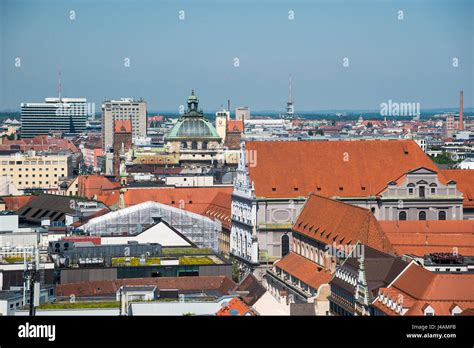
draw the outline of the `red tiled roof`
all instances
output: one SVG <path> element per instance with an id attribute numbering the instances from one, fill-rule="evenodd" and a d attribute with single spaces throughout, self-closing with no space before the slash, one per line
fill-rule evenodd
<path id="1" fill-rule="evenodd" d="M 315 263 L 304 257 L 293 252 L 291 252 L 277 262 L 276 261 L 275 266 L 297 278 L 301 281 L 308 285 L 317 290 L 322 284 L 326 284 L 330 281 L 331 277 L 331 273 L 325 270 L 319 266 Z"/>
<path id="2" fill-rule="evenodd" d="M 20 209 L 25 206 L 29 202 L 37 197 L 37 196 L 28 195 L 24 195 L 22 196 L 4 196 L 0 197 L 0 199 L 4 201 L 5 203 L 5 209 L 8 210 L 15 211 Z"/>
<path id="3" fill-rule="evenodd" d="M 214 198 L 207 208 L 205 209 L 204 214 L 205 215 L 212 219 L 216 219 L 220 221 L 225 228 L 230 229 L 231 227 L 231 203 L 232 199 L 231 196 L 231 192 L 227 193 L 223 192 L 219 192 Z"/>
<path id="4" fill-rule="evenodd" d="M 384 232 L 373 214 L 369 210 L 345 203 L 313 194 L 312 193 L 309 197 L 292 229 L 296 232 L 326 244 L 347 245 L 355 245 L 358 241 L 375 249 L 388 253 L 393 253 L 394 250 Z"/>
<path id="5" fill-rule="evenodd" d="M 114 132 L 117 133 L 131 133 L 132 131 L 132 125 L 131 120 L 115 120 L 114 126 L 115 124 Z"/>
<path id="6" fill-rule="evenodd" d="M 415 142 L 410 140 L 377 140 L 373 141 L 250 141 L 246 143 L 253 161 L 249 163 L 249 174 L 255 186 L 256 197 L 286 198 L 306 196 L 313 191 L 323 196 L 364 197 L 376 194 L 391 181 L 410 170 L 423 166 L 429 169 L 437 171 L 437 167 Z"/>
<path id="7" fill-rule="evenodd" d="M 463 170 L 457 169 L 459 170 L 442 170 L 441 172 L 450 180 L 456 181 L 457 185 L 457 189 L 463 193 L 464 199 L 463 206 L 469 208 L 474 208 L 474 169 L 468 170 Z"/>
<path id="8" fill-rule="evenodd" d="M 119 189 L 115 189 L 117 190 L 107 190 L 109 191 L 104 190 L 99 194 L 95 196 L 97 201 L 101 202 L 107 206 L 110 207 L 115 205 L 118 204 L 119 199 L 120 197 L 120 193 Z"/>
<path id="9" fill-rule="evenodd" d="M 149 201 L 153 201 L 169 205 L 176 207 L 199 214 L 204 215 L 206 210 L 220 192 L 229 195 L 230 195 L 233 190 L 233 186 L 215 186 L 211 187 L 165 187 L 155 188 L 128 188 L 124 194 L 124 201 L 126 207 Z"/>
<path id="10" fill-rule="evenodd" d="M 218 316 L 256 316 L 257 312 L 250 307 L 241 300 L 237 297 L 233 298 L 222 307 L 216 314 Z"/>
<path id="11" fill-rule="evenodd" d="M 78 195 L 92 199 L 96 195 L 103 195 L 105 190 L 118 190 L 121 186 L 119 182 L 112 181 L 108 178 L 104 176 L 98 175 L 82 175 L 78 177 Z M 117 198 L 118 200 L 118 193 Z"/>
<path id="12" fill-rule="evenodd" d="M 387 288 L 381 288 L 379 293 L 385 295 L 395 301 L 399 301 L 407 311 L 404 315 L 424 315 L 424 309 L 430 305 L 435 311 L 435 315 L 452 315 L 451 310 L 457 305 L 462 310 L 474 307 L 474 274 L 435 274 L 413 263 Z M 400 315 L 382 303 L 380 296 L 375 301 L 373 305 L 387 314 L 392 315 Z"/>
<path id="13" fill-rule="evenodd" d="M 244 124 L 243 120 L 228 120 L 227 127 L 227 133 L 234 132 L 242 133 L 244 130 Z"/>
<path id="14" fill-rule="evenodd" d="M 462 255 L 474 255 L 474 220 L 449 220 L 441 221 L 437 220 L 421 221 L 411 221 L 380 221 L 379 223 L 393 247 L 398 254 L 412 254 L 418 256 L 423 256 L 427 254 L 438 252 L 447 252 L 451 253 L 455 250 Z"/>
<path id="15" fill-rule="evenodd" d="M 52 150 L 50 151 L 68 150 L 74 153 L 81 151 L 70 140 L 66 139 L 56 138 L 45 135 L 40 135 L 30 139 L 12 140 L 5 139 L 2 144 L 2 149 L 9 149 L 13 145 L 18 145 L 21 151 L 25 152 L 29 150 L 41 151 L 45 151 Z"/>

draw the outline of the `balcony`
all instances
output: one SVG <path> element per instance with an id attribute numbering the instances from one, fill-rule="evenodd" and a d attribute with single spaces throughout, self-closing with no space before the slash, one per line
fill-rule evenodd
<path id="1" fill-rule="evenodd" d="M 307 290 L 305 290 L 294 284 L 290 280 L 288 276 L 286 275 L 279 275 L 272 269 L 267 269 L 267 274 L 268 274 L 273 278 L 302 297 L 306 300 L 307 300 L 312 297 L 312 294 Z"/>

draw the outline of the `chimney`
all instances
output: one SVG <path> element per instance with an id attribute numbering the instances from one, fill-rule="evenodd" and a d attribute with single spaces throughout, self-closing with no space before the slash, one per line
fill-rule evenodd
<path id="1" fill-rule="evenodd" d="M 463 117 L 463 91 L 460 91 L 460 103 L 459 120 L 459 130 L 464 130 Z"/>

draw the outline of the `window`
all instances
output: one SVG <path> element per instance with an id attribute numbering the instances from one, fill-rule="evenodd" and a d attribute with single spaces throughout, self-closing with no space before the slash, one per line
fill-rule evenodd
<path id="1" fill-rule="evenodd" d="M 409 188 L 408 191 L 411 196 L 413 193 L 413 188 Z"/>
<path id="2" fill-rule="evenodd" d="M 438 214 L 438 220 L 446 220 L 446 212 L 444 211 L 440 211 Z"/>
<path id="3" fill-rule="evenodd" d="M 194 141 L 192 143 L 192 148 L 193 150 L 197 149 L 197 143 L 198 142 Z"/>
<path id="4" fill-rule="evenodd" d="M 435 195 L 434 194 L 436 193 L 436 189 L 435 188 L 431 188 L 431 194 Z"/>
<path id="5" fill-rule="evenodd" d="M 399 211 L 399 220 L 405 221 L 406 219 L 407 221 L 407 213 L 405 211 L 401 211 L 400 213 Z"/>
<path id="6" fill-rule="evenodd" d="M 289 236 L 286 234 L 284 234 L 281 239 L 282 245 L 282 257 L 286 256 L 289 252 Z"/>
<path id="7" fill-rule="evenodd" d="M 425 187 L 423 186 L 419 186 L 419 197 L 421 198 L 425 198 Z"/>
<path id="8" fill-rule="evenodd" d="M 186 142 L 182 142 L 182 147 L 183 149 L 187 149 L 187 143 Z"/>
<path id="9" fill-rule="evenodd" d="M 207 143 L 206 141 L 202 143 L 202 149 L 207 150 L 208 146 L 208 141 Z"/>
<path id="10" fill-rule="evenodd" d="M 426 212 L 424 211 L 420 211 L 419 214 L 419 220 L 426 220 Z"/>

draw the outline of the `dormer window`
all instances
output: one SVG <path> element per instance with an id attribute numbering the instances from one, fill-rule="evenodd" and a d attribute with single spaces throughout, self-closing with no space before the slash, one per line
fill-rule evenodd
<path id="1" fill-rule="evenodd" d="M 421 198 L 425 198 L 425 186 L 419 186 L 419 197 Z"/>
<path id="2" fill-rule="evenodd" d="M 449 311 L 451 311 L 451 315 L 455 316 L 460 315 L 461 311 L 462 312 L 461 308 L 457 305 L 453 305 L 455 306 L 452 306 L 451 310 Z"/>
<path id="3" fill-rule="evenodd" d="M 424 315 L 427 316 L 434 316 L 435 314 L 435 310 L 434 312 L 433 306 L 432 308 L 429 304 L 424 310 Z"/>

